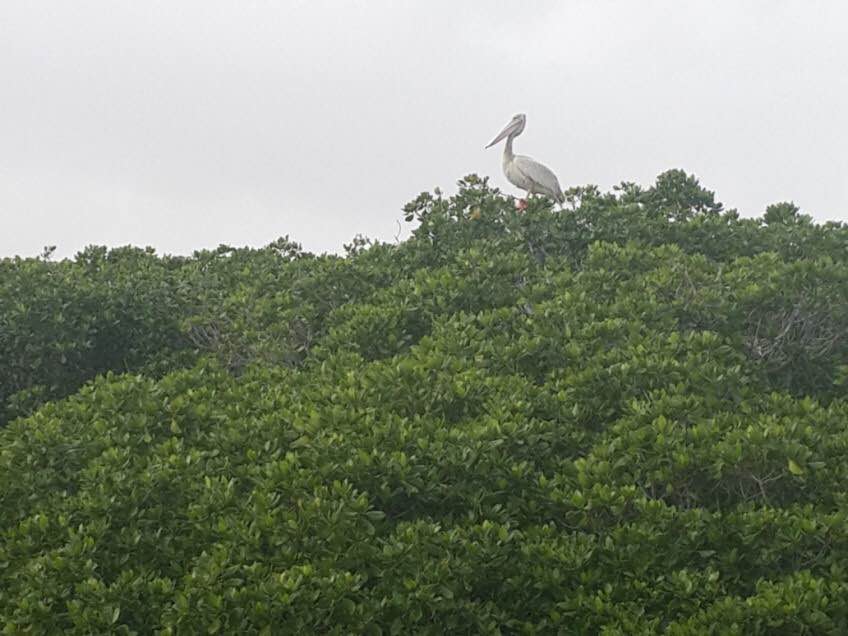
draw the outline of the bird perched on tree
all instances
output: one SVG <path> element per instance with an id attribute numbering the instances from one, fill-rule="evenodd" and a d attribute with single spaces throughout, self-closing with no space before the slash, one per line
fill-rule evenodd
<path id="1" fill-rule="evenodd" d="M 517 187 L 527 192 L 527 199 L 534 194 L 542 194 L 562 204 L 565 199 L 556 176 L 550 169 L 527 156 L 515 155 L 513 151 L 513 139 L 523 132 L 526 122 L 526 114 L 516 114 L 509 123 L 485 148 L 489 148 L 505 138 L 507 139 L 503 156 L 503 170 L 508 181 Z M 527 206 L 527 200 L 521 199 L 518 208 L 524 210 Z"/>

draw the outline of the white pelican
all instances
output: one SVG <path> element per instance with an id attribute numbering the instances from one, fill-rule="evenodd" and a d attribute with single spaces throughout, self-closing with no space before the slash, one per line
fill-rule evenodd
<path id="1" fill-rule="evenodd" d="M 516 114 L 509 123 L 486 147 L 487 149 L 507 137 L 503 157 L 503 171 L 508 181 L 520 189 L 525 190 L 528 198 L 534 194 L 541 194 L 549 197 L 561 204 L 565 199 L 556 176 L 550 169 L 527 156 L 515 155 L 513 151 L 513 139 L 523 132 L 526 121 L 526 114 Z M 528 202 L 522 199 L 519 204 L 520 209 L 526 208 Z"/>

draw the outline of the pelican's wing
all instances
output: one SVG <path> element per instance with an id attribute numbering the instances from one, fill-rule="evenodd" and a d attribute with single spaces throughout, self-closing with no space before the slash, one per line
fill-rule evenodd
<path id="1" fill-rule="evenodd" d="M 558 202 L 562 203 L 564 197 L 556 175 L 548 168 L 529 157 L 523 156 L 516 156 L 513 163 L 516 169 L 527 179 L 532 182 L 541 193 L 546 194 Z"/>

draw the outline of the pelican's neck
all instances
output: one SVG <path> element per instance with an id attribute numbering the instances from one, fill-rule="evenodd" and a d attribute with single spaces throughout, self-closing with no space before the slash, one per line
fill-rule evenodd
<path id="1" fill-rule="evenodd" d="M 513 151 L 513 140 L 516 135 L 508 135 L 504 149 L 503 160 L 504 164 L 510 163 L 513 159 L 515 155 Z"/>

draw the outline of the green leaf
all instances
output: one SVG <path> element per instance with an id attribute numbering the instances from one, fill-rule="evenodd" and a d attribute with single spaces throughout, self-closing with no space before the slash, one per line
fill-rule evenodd
<path id="1" fill-rule="evenodd" d="M 802 475 L 806 472 L 803 468 L 792 459 L 788 459 L 788 468 L 791 473 L 795 475 Z"/>

